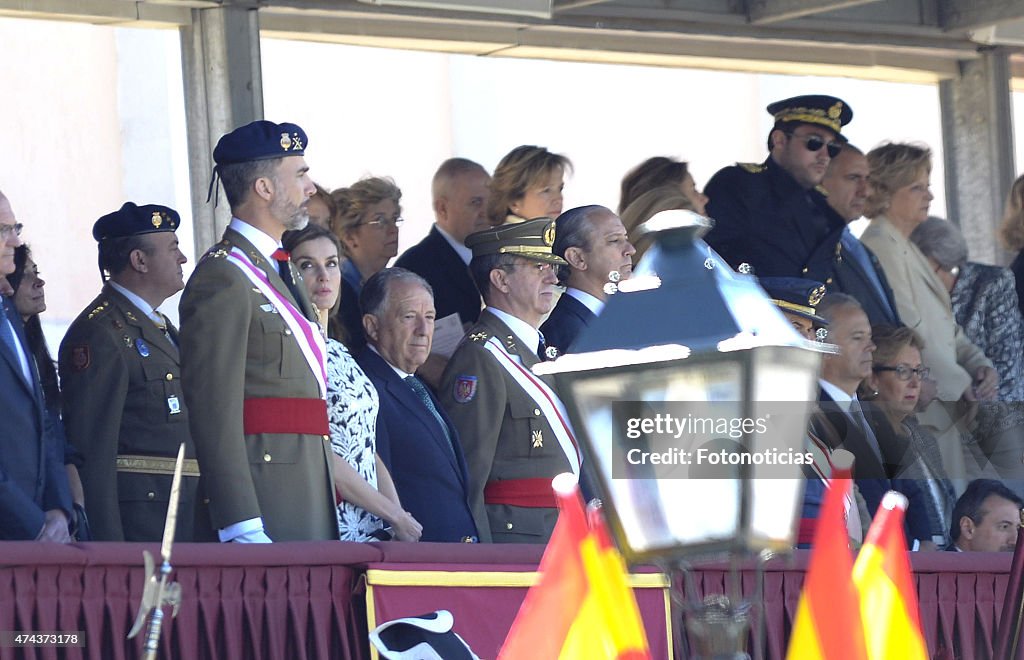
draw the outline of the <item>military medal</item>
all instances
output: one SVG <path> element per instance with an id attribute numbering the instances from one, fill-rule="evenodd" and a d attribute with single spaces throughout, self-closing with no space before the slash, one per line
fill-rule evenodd
<path id="1" fill-rule="evenodd" d="M 544 350 L 545 355 L 546 359 L 551 360 L 555 360 L 558 356 L 558 351 L 557 347 L 553 346 L 547 346 Z"/>
<path id="2" fill-rule="evenodd" d="M 536 430 L 532 431 L 532 448 L 543 448 L 543 437 L 541 428 Z"/>
<path id="3" fill-rule="evenodd" d="M 265 312 L 270 313 L 278 313 L 277 309 L 272 303 L 267 303 L 260 305 L 260 309 Z"/>
<path id="4" fill-rule="evenodd" d="M 142 357 L 149 357 L 150 352 L 149 348 L 142 338 L 138 338 L 135 342 L 135 345 L 138 352 Z"/>
<path id="5" fill-rule="evenodd" d="M 176 395 L 172 395 L 167 398 L 167 403 L 170 415 L 179 414 L 181 411 L 180 402 Z"/>

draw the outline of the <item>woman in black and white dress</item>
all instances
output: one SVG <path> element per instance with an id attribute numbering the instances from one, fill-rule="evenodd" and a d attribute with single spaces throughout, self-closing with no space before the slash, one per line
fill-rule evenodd
<path id="1" fill-rule="evenodd" d="M 333 454 L 334 485 L 342 500 L 337 507 L 339 539 L 349 541 L 385 540 L 391 538 L 384 528 L 389 525 L 394 539 L 404 541 L 418 541 L 423 527 L 402 507 L 389 473 L 377 455 L 375 446 L 376 424 L 379 402 L 376 390 L 344 346 L 326 331 L 327 408 Z M 322 329 L 329 330 L 328 320 L 337 304 L 341 285 L 340 246 L 337 238 L 328 229 L 309 224 L 305 229 L 287 232 L 283 238 L 283 244 L 300 273 L 311 301 L 318 312 Z"/>

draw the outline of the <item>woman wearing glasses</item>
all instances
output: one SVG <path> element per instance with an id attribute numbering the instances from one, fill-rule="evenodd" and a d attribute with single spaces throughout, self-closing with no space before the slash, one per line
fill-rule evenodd
<path id="1" fill-rule="evenodd" d="M 572 165 L 567 157 L 552 153 L 543 147 L 524 145 L 514 149 L 502 158 L 494 172 L 490 186 L 490 195 L 487 206 L 488 220 L 492 226 L 517 223 L 543 217 L 554 219 L 563 211 L 564 174 L 572 171 Z"/>
<path id="2" fill-rule="evenodd" d="M 363 284 L 369 277 L 386 267 L 389 261 L 396 256 L 398 248 L 399 228 L 403 222 L 400 203 L 402 192 L 391 178 L 371 177 L 362 179 L 349 187 L 334 190 L 330 195 L 338 208 L 331 220 L 331 229 L 342 243 L 346 259 L 342 266 L 342 279 L 341 306 L 338 314 L 346 335 L 345 343 L 353 354 L 358 354 L 366 345 L 358 299 Z"/>
<path id="3" fill-rule="evenodd" d="M 915 331 L 906 327 L 878 325 L 872 327 L 872 339 L 875 344 L 872 373 L 862 384 L 862 398 L 872 401 L 872 427 L 886 456 L 886 462 L 891 466 L 893 487 L 909 497 L 911 510 L 907 517 L 912 537 L 922 542 L 922 548 L 933 549 L 947 545 L 948 524 L 955 501 L 954 491 L 945 471 L 937 440 L 925 428 L 919 425 L 914 413 L 920 401 L 922 382 L 928 377 L 930 369 L 922 363 L 923 340 Z"/>

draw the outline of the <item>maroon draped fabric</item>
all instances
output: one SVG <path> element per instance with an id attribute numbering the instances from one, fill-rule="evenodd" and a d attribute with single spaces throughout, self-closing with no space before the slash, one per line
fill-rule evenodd
<path id="1" fill-rule="evenodd" d="M 359 585 L 364 564 L 382 559 L 380 550 L 367 544 L 322 542 L 245 546 L 206 544 L 177 544 L 173 550 L 174 579 L 181 585 L 182 601 L 177 618 L 164 617 L 161 657 L 209 660 L 338 658 L 360 660 L 368 657 L 365 617 Z M 0 659 L 47 659 L 130 660 L 141 657 L 144 632 L 132 640 L 124 639 L 133 624 L 143 590 L 144 574 L 141 550 L 148 549 L 159 563 L 159 547 L 147 544 L 82 544 L 67 546 L 21 542 L 0 543 L 0 631 L 85 631 L 85 648 L 0 649 Z"/>
<path id="2" fill-rule="evenodd" d="M 1011 553 L 972 553 L 928 552 L 910 554 L 919 601 L 922 629 L 932 658 L 958 657 L 985 660 L 993 659 L 992 649 L 1007 584 Z M 788 639 L 796 612 L 809 551 L 797 551 L 793 557 L 774 560 L 764 566 L 762 608 L 755 608 L 754 621 L 765 612 L 764 657 L 772 660 L 785 658 Z M 720 563 L 703 565 L 693 572 L 698 599 L 710 594 L 724 594 L 731 585 L 728 566 Z M 756 591 L 755 572 L 752 566 L 744 565 L 739 572 L 742 596 L 752 599 Z"/>
<path id="3" fill-rule="evenodd" d="M 174 578 L 182 587 L 182 603 L 177 619 L 165 618 L 161 657 L 205 660 L 334 658 L 362 660 L 368 657 L 366 607 L 363 580 L 366 568 L 485 571 L 503 569 L 534 570 L 544 548 L 533 546 L 316 542 L 247 546 L 208 544 L 178 544 L 173 554 Z M 142 549 L 148 549 L 159 562 L 156 544 L 81 544 L 65 546 L 27 542 L 0 542 L 0 631 L 85 631 L 84 648 L 0 648 L 0 660 L 40 659 L 133 660 L 140 657 L 144 634 L 129 642 L 124 638 L 133 623 L 143 589 Z M 934 553 L 911 553 L 924 633 L 931 657 L 991 659 L 994 636 L 1001 615 L 1011 558 L 1009 553 Z M 456 600 L 438 596 L 439 588 L 418 588 L 397 600 L 389 599 L 381 607 L 378 623 L 393 616 L 466 603 L 468 612 L 456 616 L 457 631 L 489 629 L 492 638 L 504 637 L 496 620 L 514 616 L 514 604 L 522 592 L 514 588 L 462 589 Z M 808 552 L 799 551 L 791 558 L 769 561 L 763 573 L 763 595 L 756 615 L 764 620 L 764 658 L 783 659 L 802 584 Z M 726 591 L 728 566 L 711 563 L 693 571 L 698 597 Z M 740 569 L 742 594 L 749 598 L 756 593 L 755 573 L 750 565 Z M 637 591 L 651 598 L 658 590 L 645 589 Z M 681 658 L 681 644 L 675 643 L 676 655 Z"/>

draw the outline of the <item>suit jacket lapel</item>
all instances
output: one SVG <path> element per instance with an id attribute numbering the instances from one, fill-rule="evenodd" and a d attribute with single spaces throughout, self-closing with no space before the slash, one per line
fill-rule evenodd
<path id="1" fill-rule="evenodd" d="M 437 421 L 409 385 L 405 383 L 383 358 L 368 347 L 365 353 L 365 361 L 370 369 L 376 372 L 378 376 L 384 380 L 387 391 L 403 406 L 430 431 L 429 435 L 442 451 L 444 455 L 448 456 L 452 465 L 460 474 L 461 480 L 461 472 L 448 445 L 448 440 L 442 434 L 442 430 L 438 426 Z M 446 420 L 449 425 L 449 433 L 455 432 L 450 423 Z M 441 413 L 440 403 L 434 401 L 435 405 Z"/>
<path id="2" fill-rule="evenodd" d="M 4 343 L 0 341 L 0 351 L 13 370 L 22 386 L 33 398 L 38 409 L 40 420 L 42 419 L 43 406 L 43 395 L 34 357 L 30 351 L 23 324 L 11 300 L 4 296 L 0 296 L 0 305 L 4 305 L 6 315 L 14 332 L 15 337 L 24 352 L 29 369 L 29 376 L 32 382 L 26 382 L 20 361 L 17 355 L 10 350 Z"/>
<path id="3" fill-rule="evenodd" d="M 431 249 L 438 251 L 445 256 L 439 262 L 450 277 L 447 283 L 465 292 L 470 290 L 475 295 L 479 295 L 469 273 L 468 267 L 454 249 L 434 225 L 427 236 L 432 245 Z"/>

